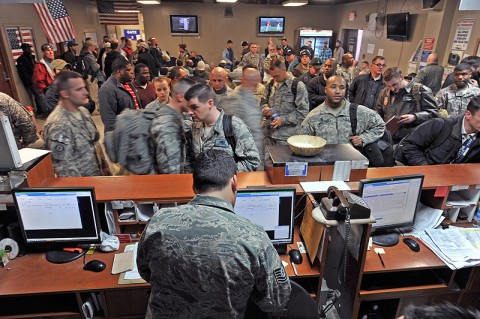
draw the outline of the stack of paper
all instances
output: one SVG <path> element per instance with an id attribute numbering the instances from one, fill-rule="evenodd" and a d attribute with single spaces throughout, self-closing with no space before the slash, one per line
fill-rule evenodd
<path id="1" fill-rule="evenodd" d="M 424 234 L 426 229 L 434 229 L 440 225 L 445 218 L 442 214 L 443 214 L 443 210 L 431 208 L 420 203 L 419 202 L 419 206 L 415 216 L 415 222 L 412 228 L 411 232 L 405 233 L 406 236 L 409 235 L 419 238 L 423 234 Z"/>
<path id="2" fill-rule="evenodd" d="M 420 236 L 420 239 L 451 269 L 457 269 L 474 266 L 480 264 L 480 229 L 476 228 L 458 228 L 454 229 L 429 229 L 425 231 L 426 233 Z"/>

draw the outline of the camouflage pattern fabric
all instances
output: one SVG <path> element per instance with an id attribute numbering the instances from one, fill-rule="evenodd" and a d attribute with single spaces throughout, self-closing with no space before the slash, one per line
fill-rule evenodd
<path id="1" fill-rule="evenodd" d="M 344 99 L 344 104 L 336 114 L 327 108 L 325 102 L 318 106 L 307 115 L 301 126 L 301 134 L 320 136 L 326 140 L 328 144 L 346 144 L 350 143 L 349 137 L 352 136 L 352 130 L 349 111 L 350 106 L 350 102 Z M 374 111 L 362 105 L 358 105 L 357 110 L 357 131 L 358 135 L 362 140 L 364 145 L 369 144 L 378 140 L 382 137 L 385 131 L 385 124 L 381 117 Z"/>
<path id="2" fill-rule="evenodd" d="M 346 81 L 347 87 L 349 87 L 355 78 L 357 76 L 358 76 L 359 71 L 356 69 L 352 67 L 345 68 L 340 65 L 337 67 L 336 74 L 342 77 Z M 346 93 L 347 95 L 348 93 L 348 89 Z"/>
<path id="3" fill-rule="evenodd" d="M 258 53 L 252 54 L 250 51 L 243 56 L 242 61 L 243 62 L 248 65 L 251 65 L 257 67 L 258 70 L 261 74 L 262 72 L 262 66 L 260 53 L 259 55 Z"/>
<path id="4" fill-rule="evenodd" d="M 78 118 L 71 112 L 67 110 L 59 103 L 49 116 L 45 124 L 44 131 L 45 147 L 51 151 L 54 169 L 57 177 L 84 176 L 98 176 L 102 175 L 96 153 L 95 145 L 99 139 L 99 133 L 92 119 L 88 110 L 83 107 L 79 107 L 79 111 Z"/>
<path id="5" fill-rule="evenodd" d="M 265 96 L 263 101 L 269 101 L 264 103 L 261 107 L 267 107 L 274 108 L 276 112 L 280 117 L 282 122 L 281 126 L 277 128 L 270 128 L 270 123 L 272 119 L 268 118 L 266 122 L 267 131 L 266 135 L 268 138 L 266 141 L 267 144 L 272 144 L 287 145 L 287 140 L 290 136 L 298 134 L 299 128 L 300 125 L 307 115 L 309 110 L 308 92 L 304 83 L 300 81 L 297 87 L 297 93 L 295 97 L 291 91 L 291 87 L 294 77 L 289 73 L 287 79 L 282 83 L 274 83 L 269 97 Z"/>
<path id="6" fill-rule="evenodd" d="M 213 148 L 222 150 L 233 156 L 233 150 L 224 136 L 223 121 L 224 112 L 222 110 L 221 113 L 208 135 L 203 136 L 204 128 L 203 130 L 204 124 L 201 122 L 193 122 L 191 129 L 187 133 L 187 140 L 189 144 L 190 150 L 193 154 L 188 157 L 194 160 L 195 156 L 206 150 Z M 234 116 L 232 119 L 233 130 L 236 143 L 235 153 L 237 157 L 237 165 L 238 171 L 255 171 L 258 167 L 260 163 L 260 160 L 258 151 L 251 133 L 246 124 L 240 119 Z"/>
<path id="7" fill-rule="evenodd" d="M 179 174 L 184 173 L 185 151 L 185 136 L 183 128 L 183 120 L 181 115 L 175 110 L 165 104 L 157 110 L 158 116 L 153 119 L 150 130 L 154 146 L 156 163 L 156 173 L 161 174 Z"/>
<path id="8" fill-rule="evenodd" d="M 4 113 L 9 119 L 18 149 L 22 147 L 35 142 L 39 138 L 36 132 L 36 127 L 34 123 L 32 115 L 25 109 L 23 105 L 18 102 L 5 93 L 0 92 L 0 112 Z"/>
<path id="9" fill-rule="evenodd" d="M 437 102 L 438 109 L 446 109 L 449 116 L 453 116 L 462 115 L 465 111 L 470 100 L 474 97 L 480 95 L 480 88 L 474 86 L 470 84 L 466 87 L 462 89 L 458 89 L 458 88 L 454 83 L 449 86 L 445 88 L 440 90 L 435 97 Z"/>
<path id="10" fill-rule="evenodd" d="M 215 104 L 217 107 L 221 107 L 222 106 L 222 102 L 228 95 L 232 93 L 233 89 L 231 88 L 226 84 L 225 86 L 225 90 L 219 93 L 218 93 L 214 91 L 215 95 Z"/>
<path id="11" fill-rule="evenodd" d="M 190 203 L 182 206 L 162 209 L 151 218 L 138 244 L 137 264 L 140 275 L 151 284 L 152 288 L 146 318 L 243 318 L 248 299 L 251 298 L 263 311 L 270 312 L 283 310 L 289 298 L 291 288 L 288 278 L 278 255 L 265 232 L 262 228 L 241 217 L 234 214 L 232 205 L 222 199 L 204 195 L 197 195 Z"/>

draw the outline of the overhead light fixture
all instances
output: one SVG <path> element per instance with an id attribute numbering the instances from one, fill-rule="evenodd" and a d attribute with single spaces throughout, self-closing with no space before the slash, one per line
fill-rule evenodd
<path id="1" fill-rule="evenodd" d="M 115 12 L 120 13 L 138 13 L 141 11 L 139 10 L 115 10 Z"/>
<path id="2" fill-rule="evenodd" d="M 237 0 L 216 0 L 217 3 L 233 3 L 237 2 Z"/>
<path id="3" fill-rule="evenodd" d="M 282 3 L 282 6 L 289 6 L 293 7 L 296 6 L 300 6 L 307 5 L 308 4 L 308 0 L 287 0 Z"/>
<path id="4" fill-rule="evenodd" d="M 160 0 L 137 0 L 137 3 L 149 5 L 158 4 L 162 3 L 160 1 Z"/>

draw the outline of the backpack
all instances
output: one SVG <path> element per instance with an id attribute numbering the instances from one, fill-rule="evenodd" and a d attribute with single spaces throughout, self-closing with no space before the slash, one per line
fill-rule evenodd
<path id="1" fill-rule="evenodd" d="M 440 134 L 436 137 L 432 143 L 425 151 L 426 153 L 431 149 L 435 149 L 440 145 L 445 142 L 445 140 L 449 137 L 455 123 L 452 118 L 443 119 L 443 127 Z M 404 142 L 412 133 L 414 131 L 419 127 L 428 122 L 425 122 L 410 132 L 400 141 L 395 150 L 394 156 L 395 160 L 405 164 L 408 161 L 404 155 L 404 148 L 405 144 Z"/>
<path id="2" fill-rule="evenodd" d="M 384 135 L 378 140 L 372 143 L 364 145 L 360 150 L 361 153 L 366 157 L 367 157 L 372 167 L 390 167 L 394 166 L 394 159 L 393 154 L 392 139 L 389 131 L 386 129 Z M 356 131 L 357 129 L 357 104 L 351 102 L 349 111 L 350 113 L 350 119 L 352 131 L 352 134 L 357 135 Z"/>
<path id="3" fill-rule="evenodd" d="M 75 61 L 73 62 L 72 67 L 73 71 L 74 71 L 80 74 L 85 79 L 89 78 L 88 77 L 88 70 L 86 69 L 86 65 L 84 61 L 85 54 L 80 56 L 76 57 Z"/>
<path id="4" fill-rule="evenodd" d="M 105 149 L 111 161 L 118 163 L 125 167 L 129 171 L 136 174 L 148 174 L 155 172 L 156 160 L 153 142 L 151 136 L 150 129 L 153 119 L 158 115 L 158 111 L 148 110 L 139 110 L 127 109 L 117 116 L 115 124 L 115 130 L 105 133 Z"/>
<path id="5" fill-rule="evenodd" d="M 262 105 L 268 103 L 268 100 L 270 97 L 272 86 L 273 88 L 274 81 L 272 78 L 268 83 L 266 87 L 266 95 L 265 95 L 267 100 L 266 101 L 262 101 Z M 295 78 L 292 80 L 291 91 L 291 92 L 294 96 L 294 101 L 295 101 L 297 93 L 297 90 L 298 84 L 300 81 L 300 79 L 299 78 Z"/>
<path id="6" fill-rule="evenodd" d="M 236 142 L 233 130 L 232 117 L 232 115 L 228 114 L 224 114 L 222 123 L 223 125 L 224 134 L 227 141 L 231 147 L 233 151 L 235 162 L 238 162 L 238 157 L 235 152 L 236 148 Z"/>

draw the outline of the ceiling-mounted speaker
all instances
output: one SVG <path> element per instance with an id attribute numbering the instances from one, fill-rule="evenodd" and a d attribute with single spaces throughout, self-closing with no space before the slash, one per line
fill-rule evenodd
<path id="1" fill-rule="evenodd" d="M 227 18 L 232 18 L 234 16 L 233 13 L 233 8 L 230 6 L 226 6 L 224 12 L 224 17 Z"/>
<path id="2" fill-rule="evenodd" d="M 440 2 L 440 0 L 423 0 L 423 9 L 430 9 L 432 8 Z"/>

